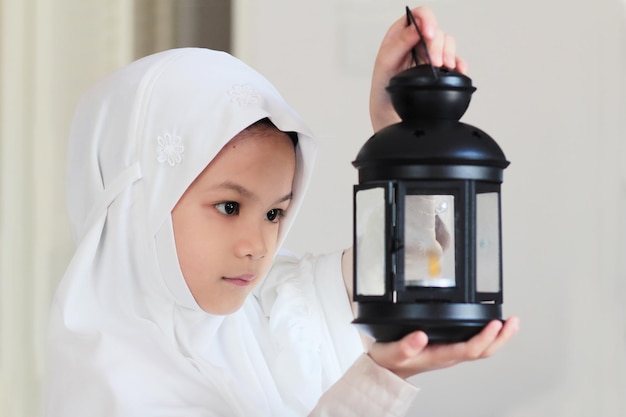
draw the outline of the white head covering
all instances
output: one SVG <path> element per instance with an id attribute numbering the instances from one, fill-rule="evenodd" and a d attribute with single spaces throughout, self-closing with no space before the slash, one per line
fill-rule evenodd
<path id="1" fill-rule="evenodd" d="M 50 417 L 121 416 L 284 416 L 305 414 L 337 375 L 324 379 L 311 371 L 325 366 L 314 352 L 280 352 L 281 344 L 266 317 L 255 298 L 250 296 L 239 311 L 227 316 L 211 316 L 200 309 L 186 285 L 177 260 L 170 213 L 184 191 L 229 140 L 252 123 L 267 117 L 281 130 L 298 132 L 297 165 L 289 214 L 281 224 L 280 240 L 282 241 L 301 202 L 304 189 L 311 173 L 316 144 L 301 120 L 262 76 L 228 54 L 197 48 L 185 48 L 148 56 L 114 73 L 91 89 L 79 104 L 71 130 L 68 177 L 68 204 L 73 234 L 79 247 L 59 287 L 51 312 L 49 367 L 46 412 Z M 314 325 L 302 337 L 317 337 Z M 286 299 L 275 304 L 291 304 Z"/>

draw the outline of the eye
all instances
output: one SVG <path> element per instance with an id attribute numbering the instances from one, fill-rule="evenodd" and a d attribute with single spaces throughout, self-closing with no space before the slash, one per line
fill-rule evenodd
<path id="1" fill-rule="evenodd" d="M 219 203 L 215 205 L 216 209 L 223 214 L 231 216 L 231 215 L 235 215 L 239 213 L 239 203 L 235 202 L 222 202 L 224 203 Z"/>
<path id="2" fill-rule="evenodd" d="M 277 222 L 281 219 L 280 218 L 284 217 L 284 210 L 280 209 L 272 209 L 266 213 L 266 219 L 271 222 Z"/>

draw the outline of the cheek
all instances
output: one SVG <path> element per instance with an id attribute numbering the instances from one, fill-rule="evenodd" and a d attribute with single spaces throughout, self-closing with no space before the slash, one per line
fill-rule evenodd
<path id="1" fill-rule="evenodd" d="M 207 256 L 215 251 L 215 245 L 211 238 L 215 234 L 209 233 L 208 228 L 203 220 L 205 216 L 202 211 L 197 208 L 183 207 L 176 207 L 172 214 L 173 229 L 179 263 L 183 273 L 186 278 L 198 270 L 202 268 L 202 263 L 206 261 Z"/>
<path id="2" fill-rule="evenodd" d="M 281 230 L 280 226 L 277 226 L 273 228 L 269 234 L 269 236 L 266 241 L 267 243 L 268 253 L 268 257 L 273 258 L 273 257 L 275 253 L 278 248 L 278 243 Z"/>
<path id="3" fill-rule="evenodd" d="M 278 241 L 280 234 L 280 229 L 281 228 L 277 227 L 272 231 L 271 235 L 267 241 L 267 255 L 264 260 L 264 267 L 266 266 L 268 270 L 273 262 L 274 256 L 278 248 Z"/>
<path id="4" fill-rule="evenodd" d="M 273 264 L 274 257 L 274 253 L 270 253 L 266 258 L 261 261 L 261 265 L 258 269 L 258 276 L 262 278 L 261 281 L 257 279 L 255 283 L 253 288 L 259 285 L 266 277 Z"/>

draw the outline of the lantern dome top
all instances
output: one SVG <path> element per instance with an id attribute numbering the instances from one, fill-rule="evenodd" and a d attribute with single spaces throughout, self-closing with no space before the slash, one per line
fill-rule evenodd
<path id="1" fill-rule="evenodd" d="M 435 68 L 428 64 L 422 64 L 408 69 L 398 74 L 392 78 L 387 88 L 394 108 L 403 120 L 412 119 L 438 119 L 459 120 L 468 108 L 472 94 L 476 89 L 472 84 L 472 80 L 460 72 L 443 67 Z"/>
<path id="2" fill-rule="evenodd" d="M 471 79 L 458 71 L 445 68 L 435 68 L 425 63 L 408 69 L 393 77 L 387 89 L 395 109 L 403 121 L 382 129 L 371 137 L 360 150 L 353 164 L 358 169 L 360 180 L 417 179 L 474 179 L 501 182 L 503 169 L 509 165 L 501 148 L 487 133 L 471 125 L 459 122 L 469 105 L 472 93 L 476 90 Z"/>

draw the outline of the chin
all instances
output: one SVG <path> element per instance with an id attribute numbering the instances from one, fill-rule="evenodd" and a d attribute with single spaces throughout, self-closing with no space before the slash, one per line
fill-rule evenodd
<path id="1" fill-rule="evenodd" d="M 237 312 L 242 306 L 245 300 L 245 299 L 238 302 L 234 302 L 222 305 L 217 306 L 213 305 L 209 305 L 209 303 L 206 305 L 200 305 L 203 311 L 212 315 L 225 316 Z"/>

